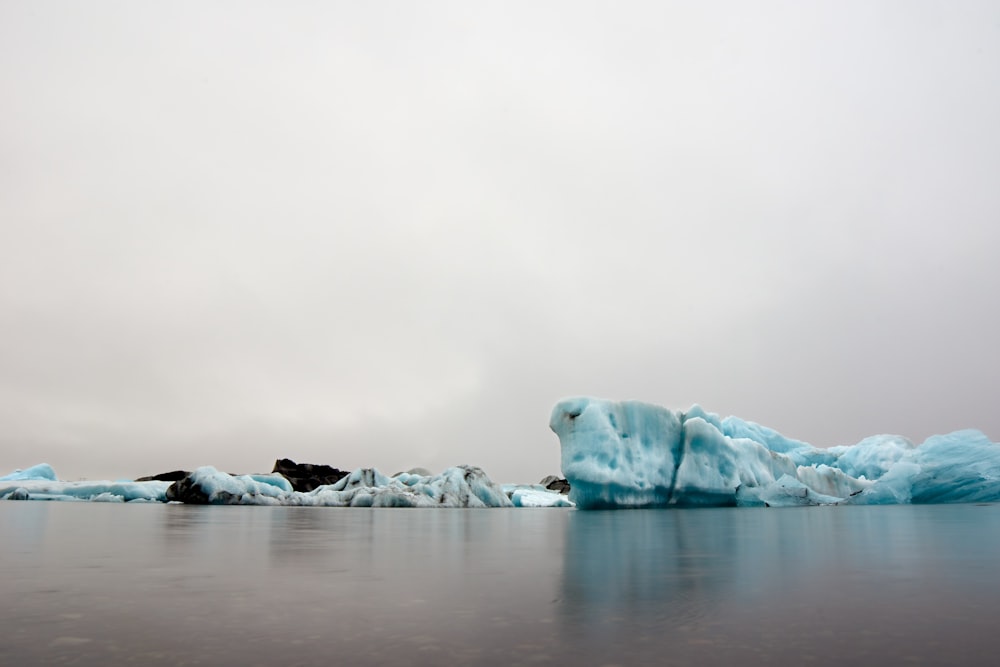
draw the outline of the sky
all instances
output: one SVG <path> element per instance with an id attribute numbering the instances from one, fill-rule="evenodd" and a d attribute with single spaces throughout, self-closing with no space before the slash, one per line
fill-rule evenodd
<path id="1" fill-rule="evenodd" d="M 0 474 L 47 461 L 63 479 L 112 479 L 210 465 L 233 472 L 269 471 L 276 458 L 387 472 L 474 463 L 499 482 L 532 482 L 559 471 L 559 442 L 547 425 L 553 405 L 564 396 L 589 395 L 734 414 L 820 446 L 849 444 L 876 433 L 898 433 L 919 442 L 932 434 L 973 427 L 1000 441 L 1000 123 L 1000 4 L 968 1 L 728 2 L 194 2 L 4 0 L 0 13 Z"/>

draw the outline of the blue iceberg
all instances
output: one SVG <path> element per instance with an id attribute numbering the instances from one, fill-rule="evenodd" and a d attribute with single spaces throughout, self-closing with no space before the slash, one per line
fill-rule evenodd
<path id="1" fill-rule="evenodd" d="M 120 481 L 79 481 L 73 482 L 44 479 L 0 480 L 0 499 L 17 500 L 82 501 L 109 502 L 167 502 L 166 492 L 171 482 L 150 481 L 146 482 Z"/>
<path id="2" fill-rule="evenodd" d="M 15 470 L 14 472 L 4 476 L 0 476 L 0 482 L 13 481 L 37 481 L 41 480 L 54 481 L 58 481 L 53 468 L 48 463 L 42 463 L 23 470 Z"/>
<path id="3" fill-rule="evenodd" d="M 734 417 L 722 418 L 695 405 L 687 413 L 636 401 L 619 402 L 583 397 L 560 401 L 553 410 L 550 425 L 561 441 L 562 472 L 571 485 L 570 498 L 581 509 L 684 506 L 790 506 L 794 505 L 1000 502 L 1000 446 L 978 431 L 966 430 L 932 437 L 918 446 L 897 435 L 877 435 L 850 446 L 819 448 L 784 436 L 772 429 Z"/>
<path id="4" fill-rule="evenodd" d="M 91 501 L 100 502 L 166 502 L 166 491 L 171 482 L 150 481 L 136 482 L 128 480 L 120 481 L 82 481 L 70 482 L 58 480 L 54 470 L 48 463 L 42 463 L 23 470 L 17 470 L 0 478 L 0 499 L 17 500 Z"/>

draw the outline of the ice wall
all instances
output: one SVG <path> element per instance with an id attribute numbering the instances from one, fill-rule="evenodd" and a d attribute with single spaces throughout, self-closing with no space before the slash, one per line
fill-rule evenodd
<path id="1" fill-rule="evenodd" d="M 774 430 L 734 417 L 721 418 L 694 405 L 687 413 L 635 401 L 616 402 L 585 397 L 563 400 L 555 406 L 549 423 L 561 442 L 562 472 L 571 484 L 570 499 L 583 509 L 631 507 L 770 505 L 932 503 L 1000 501 L 1000 447 L 978 431 L 968 430 L 931 438 L 918 447 L 900 436 L 884 435 L 869 437 L 856 445 L 823 449 L 784 436 Z"/>

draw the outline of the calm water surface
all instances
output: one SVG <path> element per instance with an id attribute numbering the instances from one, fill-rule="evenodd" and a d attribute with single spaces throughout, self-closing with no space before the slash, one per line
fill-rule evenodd
<path id="1" fill-rule="evenodd" d="M 1000 644 L 1000 505 L 728 509 L 583 512 L 572 510 L 392 510 L 81 504 L 8 501 L 0 504 L 0 664 L 118 665 L 522 664 L 639 665 L 811 664 L 815 665 L 994 664 Z"/>

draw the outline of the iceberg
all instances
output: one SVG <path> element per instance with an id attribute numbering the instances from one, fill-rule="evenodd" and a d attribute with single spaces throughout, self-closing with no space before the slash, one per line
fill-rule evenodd
<path id="1" fill-rule="evenodd" d="M 687 413 L 637 401 L 618 402 L 586 397 L 565 399 L 554 407 L 549 425 L 560 439 L 562 471 L 570 484 L 569 499 L 582 509 L 684 506 L 792 506 L 799 505 L 1000 502 L 1000 447 L 976 429 L 931 437 L 919 446 L 897 435 L 876 435 L 851 446 L 820 448 L 786 437 L 772 429 L 734 417 L 722 418 L 695 405 Z"/>
<path id="2" fill-rule="evenodd" d="M 137 482 L 128 480 L 120 481 L 79 481 L 75 482 L 59 481 L 52 466 L 46 463 L 42 463 L 23 470 L 18 470 L 10 474 L 0 477 L 0 499 L 17 500 L 93 501 L 102 502 L 166 502 L 166 490 L 170 486 L 170 482 L 154 481 Z"/>
<path id="3" fill-rule="evenodd" d="M 167 499 L 206 504 L 274 505 L 350 507 L 512 507 L 513 503 L 498 485 L 491 481 L 479 467 L 461 466 L 449 468 L 438 475 L 427 476 L 405 473 L 390 478 L 372 468 L 359 468 L 333 484 L 320 486 L 309 492 L 294 492 L 286 479 L 278 475 L 232 476 L 208 466 L 196 469 L 187 479 L 177 483 L 167 493 Z"/>
<path id="4" fill-rule="evenodd" d="M 96 481 L 84 481 L 72 482 L 34 479 L 9 482 L 0 479 L 0 499 L 17 500 L 34 500 L 120 502 L 143 501 L 166 502 L 166 492 L 170 482 Z"/>
<path id="5" fill-rule="evenodd" d="M 371 468 L 359 468 L 333 484 L 319 486 L 308 492 L 295 491 L 291 482 L 279 473 L 231 476 L 210 466 L 200 467 L 180 481 L 100 481 L 72 482 L 58 481 L 50 466 L 44 464 L 0 478 L 0 499 L 111 502 L 160 502 L 177 501 L 196 504 L 321 506 L 344 507 L 515 507 L 515 502 L 477 466 L 460 466 L 449 468 L 437 475 L 402 473 L 390 478 Z M 529 506 L 555 506 L 557 501 L 544 505 L 541 499 Z M 555 497 L 560 494 L 545 492 Z"/>

